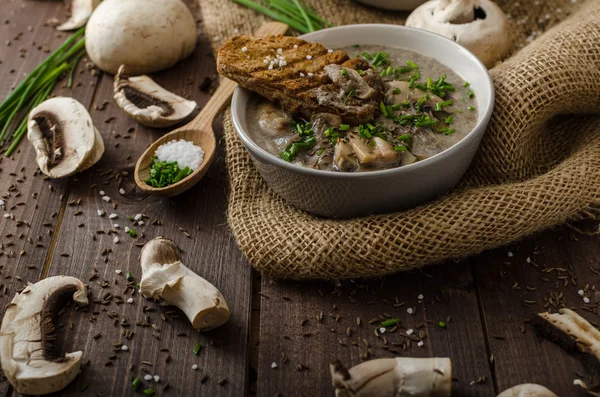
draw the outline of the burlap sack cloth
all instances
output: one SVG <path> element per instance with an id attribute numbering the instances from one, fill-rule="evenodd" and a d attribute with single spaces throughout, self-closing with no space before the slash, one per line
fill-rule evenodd
<path id="1" fill-rule="evenodd" d="M 404 212 L 372 216 L 350 220 L 329 220 L 312 216 L 290 206 L 272 191 L 261 178 L 233 128 L 228 110 L 224 119 L 227 164 L 231 185 L 228 210 L 228 221 L 241 249 L 251 264 L 262 273 L 280 278 L 298 279 L 319 278 L 331 279 L 378 276 L 411 269 L 453 258 L 464 257 L 517 240 L 549 227 L 589 215 L 591 206 L 600 201 L 600 0 L 544 0 L 497 0 L 509 17 L 514 35 L 512 57 L 491 70 L 496 90 L 496 107 L 480 149 L 470 169 L 452 193 L 436 201 Z M 248 34 L 255 30 L 266 18 L 228 0 L 199 0 L 206 29 L 216 50 L 228 36 L 238 33 Z M 317 13 L 337 25 L 369 22 L 398 23 L 403 20 L 403 14 L 379 11 L 360 5 L 352 0 L 313 0 L 313 5 Z"/>

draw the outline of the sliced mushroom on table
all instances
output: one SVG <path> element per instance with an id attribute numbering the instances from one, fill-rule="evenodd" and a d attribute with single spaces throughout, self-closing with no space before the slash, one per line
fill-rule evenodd
<path id="1" fill-rule="evenodd" d="M 122 64 L 114 78 L 114 98 L 118 106 L 128 115 L 138 121 L 142 124 L 150 127 L 161 128 L 169 127 L 184 121 L 189 118 L 197 107 L 197 102 L 187 100 L 166 90 L 155 82 L 149 77 L 144 75 L 140 76 L 127 76 L 125 66 Z"/>
<path id="2" fill-rule="evenodd" d="M 99 161 L 104 152 L 104 145 L 102 137 L 99 132 L 94 126 L 92 119 L 86 108 L 74 98 L 56 97 L 47 100 L 32 110 L 29 116 L 27 137 L 35 149 L 37 163 L 41 171 L 51 178 L 57 178 L 66 177 L 78 172 L 84 171 Z"/>
<path id="3" fill-rule="evenodd" d="M 53 317 L 70 298 L 79 306 L 88 305 L 87 289 L 79 279 L 67 276 L 56 276 L 47 278 L 35 284 L 30 284 L 21 292 L 16 295 L 6 309 L 0 330 L 0 364 L 5 375 L 17 393 L 36 395 L 53 393 L 66 387 L 79 373 L 83 353 L 79 351 L 58 356 L 54 350 L 55 328 Z"/>

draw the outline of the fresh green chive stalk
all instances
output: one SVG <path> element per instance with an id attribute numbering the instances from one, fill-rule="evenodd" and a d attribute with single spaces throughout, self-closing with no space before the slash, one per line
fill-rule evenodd
<path id="1" fill-rule="evenodd" d="M 32 71 L 0 105 L 0 146 L 8 145 L 5 155 L 9 156 L 15 150 L 27 131 L 27 117 L 29 112 L 46 99 L 53 89 L 58 81 L 65 72 L 69 72 L 69 86 L 71 86 L 76 65 L 85 54 L 85 38 L 82 37 L 86 28 L 81 28 L 69 38 L 45 60 Z"/>
<path id="2" fill-rule="evenodd" d="M 196 356 L 198 355 L 202 347 L 201 343 L 198 342 L 195 346 L 193 351 Z"/>
<path id="3" fill-rule="evenodd" d="M 397 325 L 400 321 L 399 319 L 395 318 L 391 318 L 381 322 L 381 326 L 383 327 L 387 327 Z"/>

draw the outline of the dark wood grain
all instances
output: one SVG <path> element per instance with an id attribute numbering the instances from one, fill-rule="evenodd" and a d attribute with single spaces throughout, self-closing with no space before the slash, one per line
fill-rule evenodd
<path id="1" fill-rule="evenodd" d="M 38 171 L 35 162 L 35 152 L 25 137 L 16 152 L 9 158 L 2 155 L 0 159 L 0 194 L 6 203 L 0 212 L 0 240 L 2 244 L 0 259 L 0 317 L 4 312 L 4 307 L 27 282 L 35 282 L 39 280 L 49 251 L 53 244 L 53 236 L 59 226 L 62 206 L 66 204 L 64 193 L 68 184 L 67 180 L 46 181 Z M 51 26 L 43 26 L 47 20 L 64 14 L 61 3 L 47 2 L 32 2 L 11 0 L 2 3 L 2 17 L 0 21 L 0 98 L 4 99 L 20 81 L 44 59 L 48 56 L 48 51 L 57 48 L 68 36 L 64 33 L 57 33 Z M 56 95 L 70 95 L 74 93 L 79 100 L 87 106 L 91 103 L 95 89 L 93 85 L 98 79 L 87 72 L 77 74 L 76 81 L 80 84 L 72 90 L 63 88 L 61 82 L 55 91 Z M 9 383 L 0 381 L 0 396 L 9 393 Z M 15 217 L 5 218 L 5 213 Z M 79 69 L 85 70 L 82 63 Z"/>
<path id="2" fill-rule="evenodd" d="M 539 383 L 549 388 L 560 396 L 573 396 L 584 395 L 572 385 L 572 381 L 577 378 L 592 376 L 591 368 L 586 368 L 580 356 L 572 356 L 560 347 L 536 334 L 532 326 L 523 322 L 529 320 L 533 314 L 547 310 L 544 306 L 551 293 L 564 294 L 564 306 L 577 309 L 582 315 L 597 325 L 600 321 L 598 315 L 581 309 L 584 305 L 590 308 L 597 306 L 592 295 L 590 305 L 586 305 L 577 292 L 588 284 L 590 288 L 600 282 L 600 276 L 592 271 L 589 267 L 599 268 L 599 238 L 574 234 L 569 228 L 558 231 L 547 232 L 517 245 L 488 252 L 473 260 L 476 279 L 481 299 L 491 351 L 494 356 L 495 370 L 499 391 L 520 383 Z M 555 312 L 560 308 L 550 304 L 549 308 Z M 556 270 L 543 273 L 543 268 Z"/>
<path id="3" fill-rule="evenodd" d="M 419 357 L 451 357 L 454 367 L 454 391 L 456 396 L 490 396 L 494 393 L 486 346 L 480 322 L 478 306 L 469 263 L 449 263 L 420 272 L 407 273 L 369 282 L 352 282 L 339 286 L 329 283 L 277 283 L 268 279 L 263 280 L 262 287 L 260 339 L 258 396 L 272 396 L 279 392 L 284 396 L 312 396 L 333 394 L 328 366 L 330 362 L 339 359 L 349 367 L 360 363 L 370 346 L 369 359 L 400 356 Z M 374 332 L 380 328 L 380 321 L 388 315 L 401 320 L 402 326 L 395 333 L 388 332 L 376 337 Z M 411 342 L 411 347 L 393 346 L 392 342 L 405 342 L 407 338 L 400 335 L 407 329 L 413 329 L 416 336 L 421 329 L 425 335 L 423 347 L 418 347 L 416 342 Z M 438 326 L 439 320 L 447 323 L 446 329 Z M 288 357 L 288 362 L 283 364 L 282 353 Z M 384 338 L 391 350 L 384 350 Z M 415 310 L 413 316 L 407 312 L 408 307 Z M 316 317 L 323 312 L 323 320 L 319 322 Z M 298 371 L 298 364 L 309 368 Z M 371 319 L 376 319 L 376 323 L 368 324 Z M 417 299 L 421 293 L 424 299 Z M 278 368 L 271 368 L 274 362 Z M 350 327 L 350 337 L 346 331 Z"/>

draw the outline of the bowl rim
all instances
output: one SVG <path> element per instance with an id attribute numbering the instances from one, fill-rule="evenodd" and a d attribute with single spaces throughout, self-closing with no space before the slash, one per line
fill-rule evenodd
<path id="1" fill-rule="evenodd" d="M 372 29 L 389 28 L 403 30 L 410 30 L 428 36 L 433 37 L 437 40 L 444 40 L 449 45 L 460 51 L 484 72 L 486 79 L 486 87 L 489 91 L 490 97 L 482 117 L 468 134 L 458 142 L 449 148 L 429 158 L 406 165 L 387 169 L 364 172 L 339 172 L 309 168 L 288 162 L 268 152 L 253 141 L 242 127 L 235 110 L 246 105 L 241 103 L 240 95 L 247 90 L 241 87 L 236 87 L 231 101 L 231 118 L 236 132 L 249 152 L 253 155 L 267 162 L 293 172 L 310 175 L 317 177 L 326 177 L 336 179 L 368 179 L 400 174 L 437 164 L 452 156 L 484 133 L 493 111 L 495 103 L 495 91 L 493 81 L 488 70 L 474 54 L 458 43 L 442 35 L 421 29 L 414 28 L 401 25 L 383 24 L 352 24 L 329 28 L 302 35 L 297 38 L 309 41 L 312 36 L 329 31 L 360 29 Z M 474 133 L 479 131 L 479 135 Z"/>

